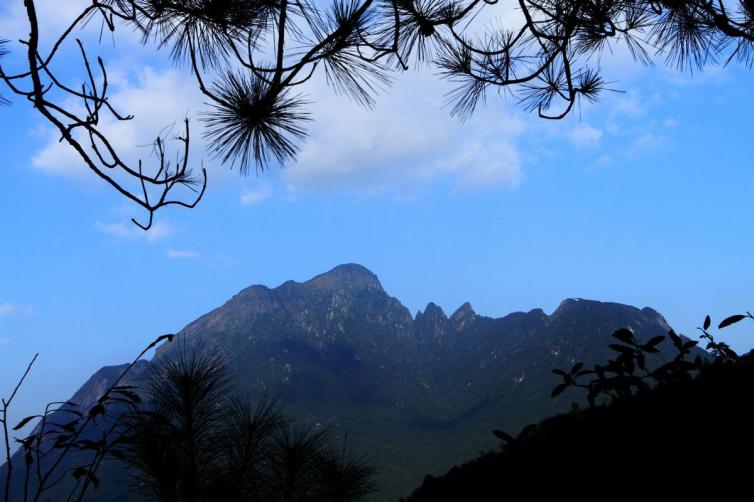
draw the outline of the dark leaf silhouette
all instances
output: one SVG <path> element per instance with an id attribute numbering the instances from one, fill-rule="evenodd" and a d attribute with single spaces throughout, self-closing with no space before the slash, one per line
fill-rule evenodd
<path id="1" fill-rule="evenodd" d="M 718 328 L 721 329 L 736 323 L 746 318 L 748 316 L 739 314 L 740 315 L 733 315 L 726 318 L 719 324 Z"/>
<path id="2" fill-rule="evenodd" d="M 21 429 L 22 428 L 32 420 L 36 418 L 39 418 L 39 415 L 32 415 L 34 416 L 30 416 L 26 417 L 19 422 L 12 430 L 16 431 Z"/>
<path id="3" fill-rule="evenodd" d="M 560 384 L 554 388 L 552 392 L 551 393 L 551 397 L 555 397 L 561 394 L 568 386 L 568 385 L 564 383 L 565 384 Z"/>
<path id="4" fill-rule="evenodd" d="M 635 349 L 632 348 L 624 345 L 616 344 L 609 344 L 609 348 L 610 348 L 615 351 L 623 353 L 633 353 Z"/>
<path id="5" fill-rule="evenodd" d="M 175 336 L 174 334 L 166 334 L 160 336 L 151 343 L 148 347 L 150 349 L 159 345 L 162 341 L 167 340 L 167 342 L 172 342 Z"/>
<path id="6" fill-rule="evenodd" d="M 508 442 L 513 440 L 513 437 L 510 435 L 501 430 L 493 430 L 492 432 L 494 436 L 504 441 Z"/>
<path id="7" fill-rule="evenodd" d="M 614 332 L 613 337 L 617 339 L 626 344 L 630 345 L 635 343 L 635 336 L 630 330 L 626 329 L 621 329 Z"/>

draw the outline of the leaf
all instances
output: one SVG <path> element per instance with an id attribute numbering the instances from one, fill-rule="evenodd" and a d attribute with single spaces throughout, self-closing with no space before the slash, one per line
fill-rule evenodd
<path id="1" fill-rule="evenodd" d="M 635 338 L 633 333 L 629 329 L 623 328 L 614 332 L 612 336 L 617 339 L 627 344 L 635 344 Z"/>
<path id="2" fill-rule="evenodd" d="M 646 360 L 645 355 L 640 353 L 637 357 L 637 358 L 636 362 L 639 368 L 645 371 L 646 371 Z"/>
<path id="3" fill-rule="evenodd" d="M 51 426 L 58 427 L 63 430 L 71 432 L 74 432 L 75 430 L 76 425 L 80 422 L 77 418 L 76 420 L 71 421 L 64 424 L 51 424 Z"/>
<path id="4" fill-rule="evenodd" d="M 130 401 L 136 404 L 140 403 L 141 402 L 141 398 L 135 393 L 129 390 L 123 389 L 115 389 L 114 392 L 122 395 L 128 399 Z"/>
<path id="5" fill-rule="evenodd" d="M 574 375 L 576 374 L 583 368 L 584 364 L 583 362 L 578 362 L 580 363 L 576 363 L 571 370 L 571 374 Z"/>
<path id="6" fill-rule="evenodd" d="M 171 343 L 175 336 L 174 334 L 165 334 L 167 335 L 162 335 L 160 336 L 151 343 L 148 348 L 150 348 L 154 347 L 160 343 L 164 340 L 166 340 Z"/>
<path id="7" fill-rule="evenodd" d="M 568 386 L 567 384 L 558 384 L 553 390 L 551 394 L 551 398 L 553 398 L 561 394 Z"/>
<path id="8" fill-rule="evenodd" d="M 57 449 L 62 447 L 65 445 L 70 445 L 72 444 L 67 442 L 72 438 L 72 435 L 68 434 L 60 434 L 56 439 L 54 445 L 53 444 L 53 449 Z"/>
<path id="9" fill-rule="evenodd" d="M 610 344 L 609 347 L 610 348 L 615 351 L 623 353 L 631 353 L 635 350 L 632 348 L 624 345 L 616 344 Z"/>
<path id="10" fill-rule="evenodd" d="M 87 471 L 85 468 L 81 467 L 77 467 L 72 473 L 73 477 L 78 480 L 79 479 L 83 476 L 87 475 Z"/>
<path id="11" fill-rule="evenodd" d="M 651 339 L 641 347 L 645 348 L 649 347 L 653 348 L 655 347 L 665 340 L 665 336 L 656 336 Z"/>
<path id="12" fill-rule="evenodd" d="M 671 339 L 674 345 L 679 348 L 681 347 L 681 338 L 671 329 L 669 332 L 669 336 Z"/>
<path id="13" fill-rule="evenodd" d="M 16 431 L 22 428 L 32 420 L 39 417 L 39 415 L 33 415 L 25 418 L 20 421 L 12 430 Z"/>
<path id="14" fill-rule="evenodd" d="M 504 441 L 508 442 L 513 441 L 514 438 L 510 435 L 500 430 L 493 430 L 492 433 L 498 438 Z"/>
<path id="15" fill-rule="evenodd" d="M 707 315 L 704 322 L 703 329 L 706 330 L 710 327 L 711 323 L 711 319 L 709 315 Z"/>
<path id="16" fill-rule="evenodd" d="M 633 359 L 629 358 L 627 358 L 624 363 L 626 370 L 629 374 L 633 374 L 635 370 L 635 364 Z"/>
<path id="17" fill-rule="evenodd" d="M 88 439 L 79 440 L 76 446 L 81 450 L 91 450 L 98 451 L 104 446 L 104 442 L 101 440 L 97 441 L 93 441 Z"/>
<path id="18" fill-rule="evenodd" d="M 684 350 L 688 350 L 694 347 L 698 344 L 698 341 L 694 340 L 689 340 L 683 344 L 683 348 Z"/>
<path id="19" fill-rule="evenodd" d="M 551 371 L 553 373 L 560 376 L 565 376 L 568 374 L 564 371 L 559 369 L 555 369 Z"/>
<path id="20" fill-rule="evenodd" d="M 596 403 L 595 397 L 597 396 L 591 392 L 590 392 L 587 397 L 588 403 L 591 407 L 594 407 Z"/>
<path id="21" fill-rule="evenodd" d="M 95 489 L 99 488 L 100 481 L 99 479 L 94 472 L 88 472 L 87 476 L 92 483 Z"/>
<path id="22" fill-rule="evenodd" d="M 738 315 L 734 315 L 730 316 L 722 321 L 717 328 L 721 329 L 738 322 L 746 318 L 748 316 L 739 314 Z"/>
<path id="23" fill-rule="evenodd" d="M 520 433 L 520 436 L 523 437 L 531 436 L 538 428 L 536 424 L 530 424 L 526 426 L 525 426 Z"/>
<path id="24" fill-rule="evenodd" d="M 105 411 L 105 409 L 103 405 L 102 404 L 98 404 L 94 406 L 89 410 L 89 416 L 92 418 L 96 418 L 96 416 L 100 415 L 104 415 Z"/>

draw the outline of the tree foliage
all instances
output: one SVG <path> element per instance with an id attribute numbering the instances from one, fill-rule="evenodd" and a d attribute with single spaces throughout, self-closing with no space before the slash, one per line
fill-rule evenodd
<path id="1" fill-rule="evenodd" d="M 372 479 L 373 469 L 365 457 L 356 453 L 347 439 L 337 448 L 327 427 L 299 425 L 284 417 L 271 400 L 263 398 L 254 403 L 235 394 L 223 359 L 209 352 L 197 351 L 191 352 L 181 351 L 177 357 L 161 360 L 146 385 L 146 398 L 129 412 L 125 417 L 121 452 L 129 470 L 132 487 L 146 500 L 161 502 L 198 502 L 222 500 L 276 502 L 339 502 L 356 501 L 373 491 Z"/>
<path id="2" fill-rule="evenodd" d="M 40 47 L 40 33 L 47 29 L 39 24 L 35 0 L 23 0 L 29 24 L 29 39 L 22 41 L 27 69 L 14 75 L 0 68 L 0 77 L 12 93 L 26 99 L 53 125 L 91 171 L 149 213 L 145 228 L 151 225 L 154 212 L 168 205 L 194 206 L 204 194 L 206 172 L 194 176 L 188 164 L 189 125 L 176 138 L 179 148 L 174 160 L 166 153 L 167 135 L 159 135 L 154 143 L 156 161 L 152 167 L 125 162 L 101 129 L 100 119 L 106 113 L 118 120 L 131 120 L 109 101 L 106 67 L 101 59 L 91 62 L 81 41 L 76 40 L 82 59 L 84 81 L 68 84 L 54 72 L 56 55 L 80 25 L 100 21 L 104 30 L 115 31 L 117 26 L 138 31 L 143 42 L 169 50 L 176 64 L 191 73 L 210 107 L 203 117 L 207 123 L 206 136 L 216 157 L 244 173 L 293 159 L 306 134 L 308 122 L 307 97 L 296 89 L 321 71 L 333 91 L 367 107 L 374 105 L 377 92 L 390 84 L 394 72 L 425 64 L 432 65 L 440 76 L 457 85 L 448 95 L 451 113 L 463 119 L 470 116 L 491 91 L 500 91 L 543 118 L 560 119 L 584 101 L 595 102 L 609 86 L 599 68 L 603 51 L 623 44 L 640 63 L 650 64 L 657 53 L 671 66 L 692 71 L 711 63 L 740 62 L 750 67 L 753 61 L 754 5 L 751 1 L 689 0 L 323 0 L 93 0 L 47 50 Z M 477 22 L 512 10 L 516 10 L 515 20 L 502 26 Z M 197 192 L 193 198 L 172 195 L 183 187 Z M 85 112 L 74 111 L 69 104 L 78 100 Z"/>
<path id="3" fill-rule="evenodd" d="M 221 500 L 275 502 L 356 502 L 375 490 L 372 459 L 359 451 L 347 435 L 338 439 L 329 427 L 293 421 L 284 415 L 273 400 L 264 397 L 255 401 L 239 396 L 223 358 L 212 352 L 199 349 L 189 351 L 182 345 L 175 355 L 162 357 L 135 376 L 134 368 L 148 351 L 174 335 L 164 335 L 155 340 L 133 362 L 118 372 L 110 386 L 90 405 L 71 402 L 50 403 L 41 414 L 26 417 L 13 427 L 8 421 L 8 410 L 37 357 L 32 361 L 9 397 L 1 401 L 0 420 L 5 442 L 5 463 L 2 467 L 2 501 L 39 501 L 59 498 L 72 501 L 90 500 L 103 490 L 118 488 L 104 484 L 126 481 L 138 499 L 159 502 L 204 502 Z M 28 435 L 15 439 L 20 446 L 19 453 L 12 454 L 10 437 L 35 420 L 37 424 Z"/>
<path id="4" fill-rule="evenodd" d="M 115 377 L 110 385 L 104 389 L 94 402 L 88 405 L 66 401 L 48 403 L 40 414 L 26 417 L 13 427 L 8 421 L 8 412 L 19 389 L 28 375 L 36 359 L 36 354 L 18 382 L 9 398 L 3 398 L 0 419 L 5 445 L 5 464 L 1 467 L 4 475 L 2 479 L 4 502 L 15 500 L 34 501 L 49 500 L 51 490 L 63 484 L 67 493 L 67 500 L 80 501 L 99 486 L 98 470 L 105 460 L 118 455 L 121 435 L 119 431 L 124 411 L 141 400 L 132 385 L 124 385 L 123 381 L 148 352 L 166 340 L 171 341 L 174 335 L 168 334 L 157 338 Z M 34 420 L 39 420 L 29 435 L 14 438 L 20 449 L 16 455 L 12 454 L 10 437 Z M 21 458 L 24 464 L 16 465 Z"/>
<path id="5" fill-rule="evenodd" d="M 618 343 L 610 344 L 618 356 L 588 370 L 580 362 L 567 371 L 557 369 L 552 372 L 563 380 L 552 390 L 555 397 L 571 387 L 586 390 L 588 407 L 583 408 L 575 401 L 570 412 L 525 427 L 515 436 L 499 430 L 492 432 L 502 442 L 500 451 L 489 452 L 438 477 L 428 476 L 406 502 L 469 500 L 490 501 L 556 494 L 560 497 L 567 493 L 587 499 L 613 494 L 622 498 L 669 495 L 676 499 L 698 499 L 707 493 L 712 498 L 727 499 L 737 496 L 738 482 L 748 474 L 748 462 L 740 456 L 753 447 L 751 394 L 754 389 L 754 352 L 739 356 L 726 343 L 717 341 L 710 331 L 711 321 L 708 315 L 700 331 L 711 357 L 688 360 L 690 350 L 698 343 L 670 332 L 667 338 L 662 336 L 640 343 L 629 329 L 618 330 L 612 335 Z M 657 347 L 669 339 L 678 353 L 670 360 L 650 363 L 649 358 L 658 353 Z M 720 329 L 753 317 L 749 312 L 728 317 L 719 324 Z"/>

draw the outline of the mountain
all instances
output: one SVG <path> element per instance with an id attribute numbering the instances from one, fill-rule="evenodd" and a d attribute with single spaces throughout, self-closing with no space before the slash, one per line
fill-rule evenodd
<path id="1" fill-rule="evenodd" d="M 255 285 L 241 291 L 223 305 L 196 320 L 179 332 L 176 341 L 158 348 L 158 354 L 171 358 L 183 343 L 189 348 L 217 349 L 226 356 L 242 390 L 253 395 L 277 394 L 288 412 L 314 423 L 331 424 L 357 440 L 360 448 L 376 457 L 380 490 L 376 500 L 396 500 L 418 486 L 427 472 L 437 474 L 498 444 L 489 431 L 499 429 L 516 432 L 524 426 L 568 409 L 575 396 L 566 394 L 552 400 L 549 393 L 560 380 L 550 372 L 554 368 L 568 368 L 576 362 L 600 363 L 609 357 L 610 336 L 617 328 L 630 327 L 641 341 L 667 333 L 669 325 L 656 310 L 580 299 L 566 299 L 550 316 L 540 309 L 513 313 L 497 319 L 479 315 L 467 302 L 449 316 L 433 302 L 414 316 L 399 301 L 386 293 L 376 275 L 360 265 L 347 263 L 302 283 L 289 281 L 275 288 Z M 94 402 L 117 371 L 106 367 L 81 388 L 75 398 L 80 402 Z M 149 362 L 138 367 L 144 372 Z"/>

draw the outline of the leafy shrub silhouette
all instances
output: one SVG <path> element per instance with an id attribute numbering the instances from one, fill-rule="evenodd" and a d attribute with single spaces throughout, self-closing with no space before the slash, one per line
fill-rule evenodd
<path id="1" fill-rule="evenodd" d="M 8 399 L 2 399 L 0 418 L 5 444 L 5 463 L 0 469 L 4 470 L 3 491 L 4 501 L 19 500 L 28 501 L 50 500 L 50 491 L 62 484 L 68 492 L 67 500 L 81 501 L 101 484 L 97 473 L 104 460 L 112 456 L 118 456 L 120 438 L 118 432 L 123 414 L 129 407 L 141 401 L 133 386 L 120 384 L 148 351 L 165 341 L 172 341 L 174 335 L 168 334 L 159 337 L 150 344 L 115 378 L 113 382 L 87 410 L 72 402 L 50 402 L 41 414 L 25 417 L 11 429 L 8 420 L 8 412 L 19 389 L 25 380 L 37 358 L 38 354 L 32 359 Z M 23 461 L 23 474 L 14 478 L 15 461 L 10 448 L 10 431 L 19 431 L 35 419 L 40 420 L 30 434 L 22 438 L 16 438 Z"/>
<path id="2" fill-rule="evenodd" d="M 687 358 L 698 342 L 686 339 L 670 331 L 668 337 L 656 337 L 642 344 L 628 329 L 617 330 L 612 336 L 619 342 L 609 346 L 618 354 L 615 358 L 589 369 L 579 362 L 569 370 L 553 370 L 563 380 L 552 391 L 554 397 L 573 387 L 586 392 L 586 409 L 574 404 L 572 411 L 525 427 L 516 437 L 500 430 L 492 431 L 503 443 L 499 451 L 491 451 L 438 477 L 428 476 L 406 502 L 472 500 L 477 501 L 530 499 L 533 495 L 551 494 L 581 496 L 645 497 L 649 494 L 672 494 L 675 501 L 685 497 L 695 499 L 709 493 L 716 501 L 739 495 L 741 487 L 735 483 L 748 479 L 750 462 L 747 457 L 754 447 L 754 411 L 751 401 L 754 389 L 754 352 L 739 357 L 727 343 L 717 341 L 710 331 L 711 320 L 708 315 L 700 329 L 711 357 Z M 649 358 L 669 338 L 678 353 L 672 360 L 652 365 Z M 754 316 L 748 313 L 727 317 L 718 325 L 721 329 Z"/>
<path id="3" fill-rule="evenodd" d="M 165 340 L 172 341 L 174 335 L 165 335 L 158 338 L 124 369 L 88 410 L 72 402 L 49 403 L 42 414 L 24 418 L 11 431 L 20 430 L 36 418 L 41 421 L 28 436 L 18 439 L 24 471 L 14 473 L 14 462 L 20 455 L 11 455 L 7 417 L 9 408 L 36 359 L 32 360 L 9 398 L 3 399 L 0 414 L 6 445 L 6 463 L 3 467 L 4 500 L 40 501 L 61 498 L 79 501 L 93 498 L 101 484 L 99 472 L 105 463 L 125 472 L 125 478 L 140 499 L 164 502 L 240 501 L 285 502 L 340 502 L 355 501 L 374 491 L 373 477 L 374 469 L 366 455 L 357 454 L 347 435 L 337 447 L 330 429 L 323 427 L 307 427 L 285 418 L 272 399 L 264 397 L 254 402 L 236 395 L 224 359 L 215 353 L 202 350 L 189 351 L 182 345 L 173 357 L 161 357 L 139 385 L 122 385 L 124 379 L 147 352 Z"/>
<path id="4" fill-rule="evenodd" d="M 373 491 L 372 482 L 373 469 L 365 457 L 355 454 L 346 437 L 341 448 L 334 447 L 331 431 L 326 428 L 300 425 L 285 418 L 277 408 L 274 400 L 263 398 L 254 403 L 233 393 L 230 377 L 223 358 L 211 352 L 199 351 L 188 352 L 182 348 L 176 357 L 161 360 L 147 382 L 144 401 L 133 404 L 123 423 L 120 455 L 128 467 L 131 485 L 147 500 L 166 502 L 192 502 L 226 500 L 254 500 L 276 502 L 337 502 L 354 501 Z"/>

